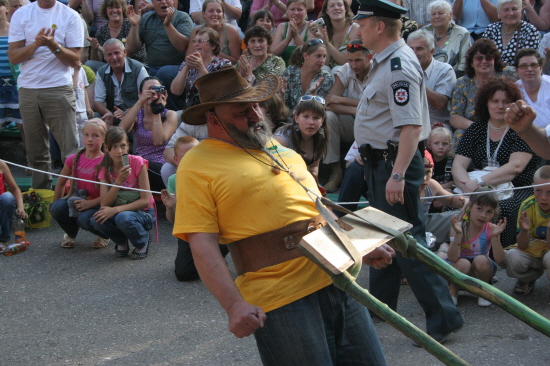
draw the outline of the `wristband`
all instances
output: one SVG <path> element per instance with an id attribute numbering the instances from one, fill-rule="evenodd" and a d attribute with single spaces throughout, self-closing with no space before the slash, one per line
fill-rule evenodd
<path id="1" fill-rule="evenodd" d="M 163 123 L 161 122 L 157 122 L 159 123 L 155 122 L 154 121 L 153 125 L 159 125 Z"/>

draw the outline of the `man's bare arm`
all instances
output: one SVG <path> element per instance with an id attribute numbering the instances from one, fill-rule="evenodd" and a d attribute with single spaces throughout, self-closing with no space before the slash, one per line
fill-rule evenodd
<path id="1" fill-rule="evenodd" d="M 240 338 L 248 336 L 254 333 L 258 328 L 262 327 L 266 319 L 265 313 L 258 307 L 250 304 L 245 301 L 234 283 L 228 267 L 220 252 L 218 244 L 219 234 L 205 233 L 189 233 L 188 237 L 196 267 L 203 282 L 212 294 L 213 294 L 229 316 L 229 330 L 236 336 Z"/>

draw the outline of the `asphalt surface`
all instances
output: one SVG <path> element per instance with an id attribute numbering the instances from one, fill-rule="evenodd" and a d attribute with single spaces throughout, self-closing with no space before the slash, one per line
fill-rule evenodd
<path id="1" fill-rule="evenodd" d="M 115 257 L 113 245 L 103 249 L 92 249 L 93 236 L 85 231 L 78 235 L 75 249 L 61 249 L 62 231 L 55 223 L 49 228 L 31 230 L 26 234 L 32 245 L 24 252 L 8 257 L 0 256 L 0 366 L 43 365 L 164 365 L 261 365 L 253 337 L 238 339 L 228 332 L 226 314 L 199 280 L 187 283 L 178 282 L 173 273 L 173 262 L 177 248 L 176 239 L 171 236 L 171 226 L 162 216 L 159 221 L 159 243 L 152 245 L 147 259 L 140 261 Z M 484 308 L 477 306 L 477 298 L 461 294 L 458 307 L 466 323 L 461 331 L 452 335 L 445 346 L 473 365 L 550 365 L 550 339 L 494 305 Z M 439 361 L 425 351 L 412 346 L 412 342 L 385 322 L 375 324 L 389 365 L 441 365 Z M 537 283 L 534 292 L 528 296 L 513 296 L 546 317 L 550 318 L 550 284 L 545 275 Z M 423 330 L 425 325 L 424 315 L 408 286 L 401 286 L 399 312 Z M 495 286 L 507 293 L 511 293 L 514 283 L 503 271 L 498 271 L 499 282 Z M 366 266 L 357 282 L 365 288 L 368 283 L 368 272 Z"/>

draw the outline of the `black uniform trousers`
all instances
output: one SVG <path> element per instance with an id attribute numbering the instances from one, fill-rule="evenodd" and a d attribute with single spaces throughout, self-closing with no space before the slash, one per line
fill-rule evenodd
<path id="1" fill-rule="evenodd" d="M 383 269 L 378 270 L 371 267 L 369 281 L 370 291 L 376 298 L 385 303 L 392 309 L 396 311 L 402 274 L 406 277 L 416 298 L 426 314 L 426 333 L 431 334 L 437 334 L 446 333 L 458 328 L 463 324 L 463 320 L 459 312 L 453 303 L 445 280 L 433 272 L 424 264 L 418 260 L 405 258 L 398 252 L 392 264 Z M 365 166 L 365 177 L 368 188 L 367 194 L 370 205 L 382 211 L 399 218 L 412 224 L 413 226 L 410 232 L 420 245 L 425 245 L 425 233 L 424 216 L 420 205 L 419 190 L 424 174 L 424 166 L 421 153 L 417 150 L 405 175 L 405 187 L 410 198 L 413 215 L 408 212 L 406 206 L 399 203 L 392 206 L 386 201 L 385 191 L 387 182 L 391 175 L 393 166 L 390 160 L 384 161 L 384 159 L 378 161 L 376 167 Z"/>

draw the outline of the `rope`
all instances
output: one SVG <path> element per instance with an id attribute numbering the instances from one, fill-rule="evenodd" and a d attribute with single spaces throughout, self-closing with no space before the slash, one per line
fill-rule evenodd
<path id="1" fill-rule="evenodd" d="M 18 164 L 1 159 L 0 160 L 1 161 L 11 165 L 45 174 L 53 175 L 54 176 L 77 180 L 96 184 L 109 186 L 114 187 L 122 188 L 126 190 L 132 190 L 136 191 L 152 193 L 157 194 L 161 194 L 161 192 L 154 191 L 122 186 L 118 186 L 113 184 L 100 182 L 96 181 L 79 178 L 64 175 L 48 172 L 43 171 Z"/>
<path id="2" fill-rule="evenodd" d="M 525 189 L 533 188 L 543 186 L 547 186 L 549 183 L 544 183 L 542 184 L 532 185 L 528 186 L 516 187 L 508 188 L 499 190 L 495 190 L 479 192 L 462 193 L 456 194 L 451 194 L 438 196 L 420 197 L 420 200 L 429 199 L 434 199 L 447 197 L 464 196 L 468 196 L 480 194 L 495 193 L 502 192 L 500 191 L 505 191 Z M 343 205 L 356 204 L 364 204 L 369 202 L 367 201 L 360 201 L 356 202 L 335 202 L 340 205 L 345 204 Z"/>
<path id="3" fill-rule="evenodd" d="M 1 161 L 11 165 L 45 174 L 49 174 L 54 176 L 77 180 L 97 184 L 137 191 L 157 194 L 161 194 L 161 192 L 141 189 L 129 187 L 119 186 L 112 184 L 89 180 L 43 171 L 18 164 L 1 159 L 0 160 Z M 466 196 L 490 193 L 497 193 L 503 191 L 526 189 L 549 185 L 547 183 L 540 184 L 520 187 L 514 187 L 501 190 L 496 190 L 480 192 L 475 192 L 456 194 L 451 194 L 439 196 L 421 197 L 420 200 L 430 199 L 445 198 L 443 197 Z M 315 192 L 306 187 L 298 181 L 298 182 L 306 191 L 312 200 L 313 201 L 320 197 Z M 360 201 L 356 202 L 334 202 L 339 205 L 362 204 L 368 203 L 368 201 Z"/>

